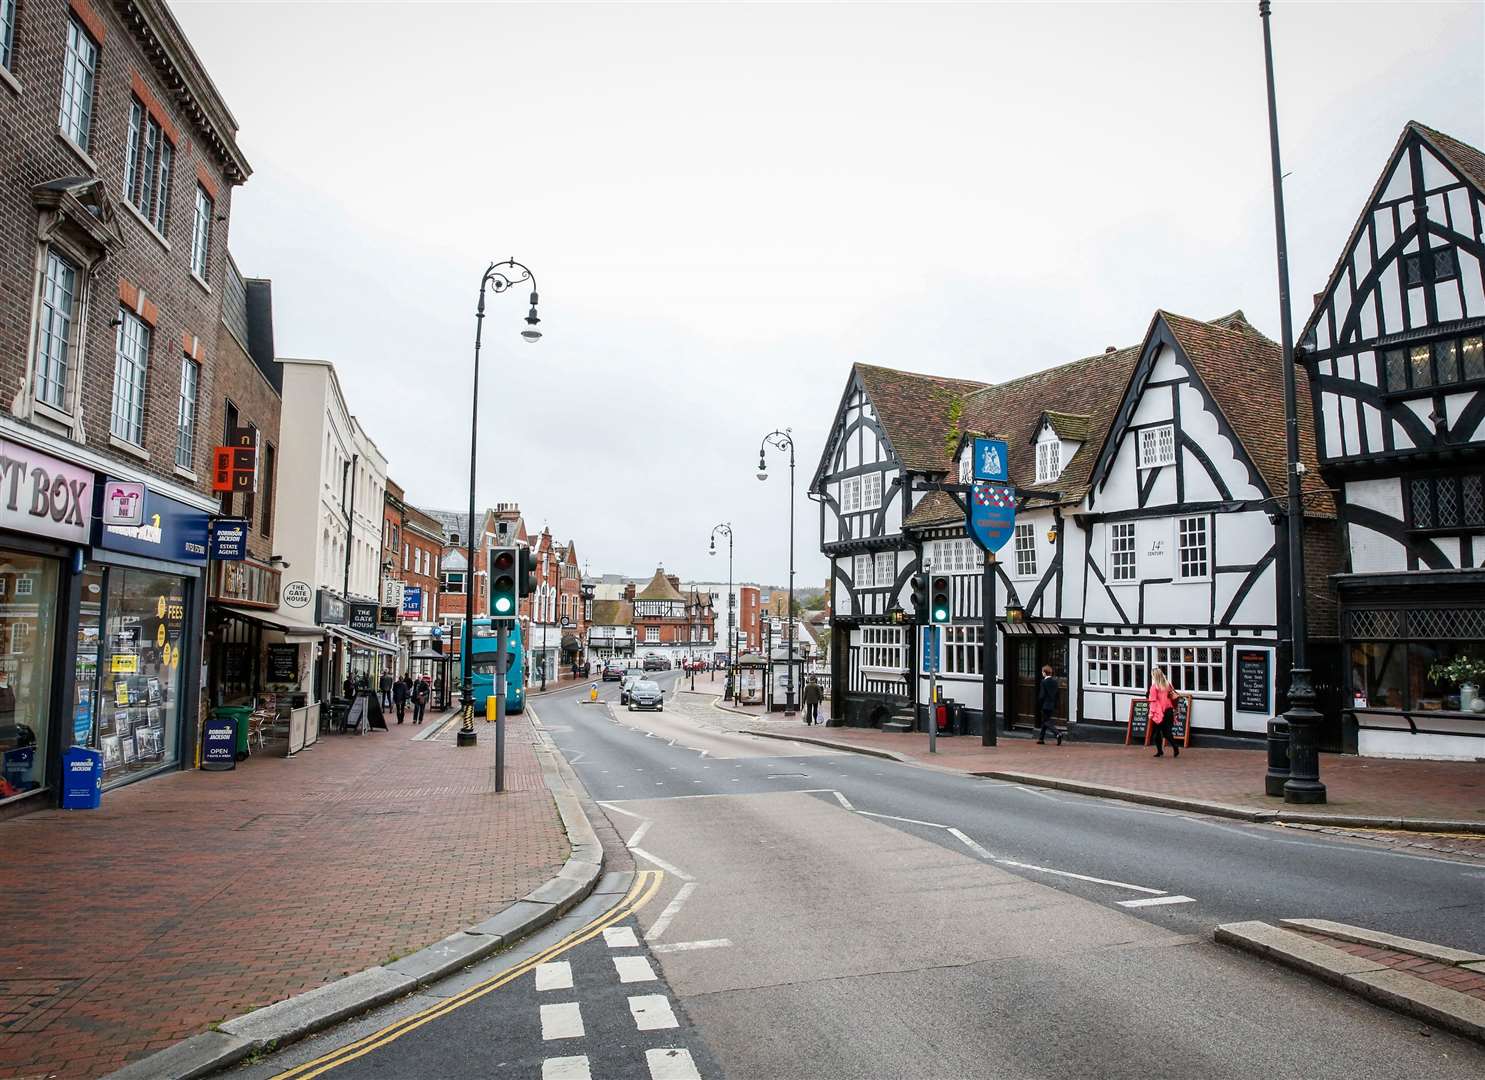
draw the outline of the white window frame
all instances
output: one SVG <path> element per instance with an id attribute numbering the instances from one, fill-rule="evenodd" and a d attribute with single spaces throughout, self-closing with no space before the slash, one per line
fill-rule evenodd
<path id="1" fill-rule="evenodd" d="M 1226 644 L 1196 643 L 1180 644 L 1172 643 L 1153 646 L 1153 666 L 1162 668 L 1176 691 L 1191 694 L 1195 697 L 1224 699 L 1227 691 L 1226 670 Z"/>
<path id="2" fill-rule="evenodd" d="M 945 626 L 942 637 L 943 651 L 941 671 L 946 674 L 978 676 L 980 672 L 980 661 L 982 653 L 982 624 L 970 624 Z"/>
<path id="3" fill-rule="evenodd" d="M 99 52 L 99 47 L 80 20 L 75 16 L 69 16 L 59 116 L 59 129 L 67 139 L 84 152 L 90 150 L 90 136 Z"/>
<path id="4" fill-rule="evenodd" d="M 855 558 L 853 568 L 853 586 L 858 589 L 874 587 L 874 558 L 869 554 L 857 554 Z"/>
<path id="5" fill-rule="evenodd" d="M 1107 538 L 1107 557 L 1110 583 L 1126 583 L 1138 580 L 1137 529 L 1134 521 L 1128 522 L 1113 522 L 1109 524 Z"/>
<path id="6" fill-rule="evenodd" d="M 660 628 L 656 626 L 646 626 L 645 631 L 644 643 L 648 644 L 660 642 Z"/>
<path id="7" fill-rule="evenodd" d="M 33 577 L 26 575 L 17 576 L 14 592 L 15 597 L 33 596 L 35 582 Z"/>
<path id="8" fill-rule="evenodd" d="M 1049 483 L 1058 479 L 1062 466 L 1060 441 L 1054 439 L 1037 443 L 1036 453 L 1036 483 Z"/>
<path id="9" fill-rule="evenodd" d="M 865 671 L 889 672 L 900 676 L 906 672 L 906 651 L 903 627 L 867 626 L 861 629 L 860 668 Z"/>
<path id="10" fill-rule="evenodd" d="M 463 595 L 466 591 L 467 580 L 465 571 L 441 571 L 439 577 L 439 591 Z M 454 578 L 458 579 L 456 588 L 455 585 Z"/>
<path id="11" fill-rule="evenodd" d="M 1030 522 L 1021 522 L 1014 526 L 1014 577 L 1019 578 L 1035 578 L 1037 574 L 1036 525 Z"/>
<path id="12" fill-rule="evenodd" d="M 959 484 L 970 484 L 974 481 L 973 472 L 972 442 L 961 454 L 958 463 L 957 475 Z"/>
<path id="13" fill-rule="evenodd" d="M 17 10 L 17 0 L 0 0 L 0 67 L 10 70 L 13 66 L 14 42 L 14 32 Z"/>
<path id="14" fill-rule="evenodd" d="M 1192 515 L 1177 518 L 1174 525 L 1175 531 L 1176 575 L 1178 581 L 1188 582 L 1209 580 L 1211 576 L 1211 540 L 1212 522 L 1207 515 Z M 1199 544 L 1193 541 L 1197 537 L 1201 540 Z"/>
<path id="15" fill-rule="evenodd" d="M 182 356 L 181 384 L 178 402 L 177 441 L 174 461 L 178 467 L 191 471 L 194 459 L 200 376 L 200 365 L 190 357 Z"/>
<path id="16" fill-rule="evenodd" d="M 151 327 L 131 311 L 121 306 L 119 310 L 120 324 L 116 332 L 115 373 L 112 398 L 110 430 L 114 437 L 141 448 L 144 442 L 144 415 L 152 332 Z"/>
<path id="17" fill-rule="evenodd" d="M 1173 423 L 1142 428 L 1138 429 L 1138 469 L 1157 468 L 1176 464 L 1176 454 Z"/>
<path id="18" fill-rule="evenodd" d="M 209 265 L 212 221 L 214 212 L 214 201 L 204 187 L 198 183 L 196 188 L 195 209 L 192 238 L 191 271 L 203 282 L 209 282 Z"/>
<path id="19" fill-rule="evenodd" d="M 1084 643 L 1084 690 L 1120 690 L 1142 692 L 1148 689 L 1149 662 L 1148 647 L 1142 644 L 1106 644 Z"/>
<path id="20" fill-rule="evenodd" d="M 889 587 L 895 582 L 897 569 L 896 562 L 896 552 L 892 551 L 877 552 L 874 558 L 874 577 L 877 588 Z"/>
<path id="21" fill-rule="evenodd" d="M 859 512 L 861 508 L 861 500 L 862 488 L 861 477 L 848 477 L 841 481 L 840 496 L 841 502 L 840 509 L 843 514 Z"/>
<path id="22" fill-rule="evenodd" d="M 71 259 L 50 246 L 46 253 L 46 267 L 43 274 L 36 330 L 34 391 L 38 402 L 70 413 L 70 383 L 82 324 L 78 317 L 83 276 L 80 267 Z"/>
<path id="23" fill-rule="evenodd" d="M 132 97 L 127 139 L 123 194 L 125 199 L 141 213 L 161 236 L 166 236 L 169 223 L 169 209 L 174 167 L 175 147 L 163 128 L 138 97 Z"/>
<path id="24" fill-rule="evenodd" d="M 884 474 L 880 472 L 871 472 L 861 476 L 861 497 L 860 508 L 864 511 L 876 510 L 882 506 L 884 485 Z"/>

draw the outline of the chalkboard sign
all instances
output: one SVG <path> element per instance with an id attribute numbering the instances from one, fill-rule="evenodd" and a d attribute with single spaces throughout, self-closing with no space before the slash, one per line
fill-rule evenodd
<path id="1" fill-rule="evenodd" d="M 270 644 L 267 648 L 267 656 L 268 678 L 270 682 L 281 683 L 295 683 L 298 679 L 298 660 L 299 646 L 294 644 Z"/>
<path id="2" fill-rule="evenodd" d="M 1185 746 L 1189 746 L 1192 699 L 1189 694 L 1178 694 L 1175 701 L 1174 714 L 1171 730 L 1171 738 Z"/>
<path id="3" fill-rule="evenodd" d="M 217 771 L 233 770 L 236 766 L 236 744 L 237 726 L 235 720 L 229 717 L 211 717 L 204 726 L 201 749 L 201 766 L 202 770 Z"/>
<path id="4" fill-rule="evenodd" d="M 1133 700 L 1130 705 L 1130 712 L 1126 734 L 1126 745 L 1133 743 L 1144 744 L 1148 742 L 1149 704 L 1148 700 Z"/>
<path id="5" fill-rule="evenodd" d="M 1236 654 L 1236 698 L 1235 707 L 1238 711 L 1268 714 L 1270 710 L 1270 699 L 1269 694 L 1271 653 L 1266 650 L 1239 650 Z"/>

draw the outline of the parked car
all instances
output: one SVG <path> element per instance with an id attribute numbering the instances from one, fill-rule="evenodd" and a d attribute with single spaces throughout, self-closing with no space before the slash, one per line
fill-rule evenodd
<path id="1" fill-rule="evenodd" d="M 666 671 L 670 670 L 672 665 L 668 659 L 660 656 L 646 656 L 643 662 L 643 670 L 647 672 L 652 671 Z"/>
<path id="2" fill-rule="evenodd" d="M 638 680 L 629 691 L 628 711 L 645 710 L 663 711 L 663 694 L 659 686 L 655 682 L 647 680 Z"/>
<path id="3" fill-rule="evenodd" d="M 603 681 L 621 681 L 625 670 L 624 663 L 617 661 L 609 661 L 603 666 L 601 677 Z"/>
<path id="4" fill-rule="evenodd" d="M 627 669 L 621 679 L 620 694 L 620 704 L 628 704 L 631 691 L 634 685 L 644 680 L 644 673 L 638 669 Z"/>

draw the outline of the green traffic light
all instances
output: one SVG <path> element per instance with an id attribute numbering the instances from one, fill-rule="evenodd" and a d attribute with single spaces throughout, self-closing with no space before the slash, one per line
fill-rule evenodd
<path id="1" fill-rule="evenodd" d="M 509 598 L 503 596 L 495 598 L 495 606 L 497 613 L 504 614 L 510 612 L 512 608 L 512 604 Z"/>
<path id="2" fill-rule="evenodd" d="M 947 621 L 948 613 L 946 609 L 942 608 L 936 608 L 934 614 L 934 619 L 937 621 Z"/>

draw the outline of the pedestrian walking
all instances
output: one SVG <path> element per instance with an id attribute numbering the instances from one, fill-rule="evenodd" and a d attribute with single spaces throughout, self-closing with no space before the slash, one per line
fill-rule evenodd
<path id="1" fill-rule="evenodd" d="M 429 692 L 428 683 L 422 679 L 414 680 L 412 691 L 413 715 L 413 725 L 420 725 L 423 721 L 424 711 L 428 700 Z"/>
<path id="2" fill-rule="evenodd" d="M 804 722 L 808 725 L 812 725 L 818 722 L 819 705 L 823 699 L 823 689 L 815 676 L 810 676 L 802 694 L 802 698 L 805 709 L 805 715 Z"/>
<path id="3" fill-rule="evenodd" d="M 392 689 L 392 696 L 396 711 L 397 721 L 399 725 L 403 723 L 412 682 L 411 675 L 405 673 L 403 677 L 397 680 Z"/>
<path id="4" fill-rule="evenodd" d="M 1175 701 L 1175 692 L 1162 668 L 1157 667 L 1153 670 L 1151 684 L 1147 696 L 1149 704 L 1149 722 L 1155 747 L 1155 757 L 1164 757 L 1163 742 L 1169 742 L 1175 757 L 1179 758 L 1180 748 L 1170 733 Z"/>
<path id="5" fill-rule="evenodd" d="M 1038 744 L 1044 744 L 1049 731 L 1055 738 L 1056 745 L 1062 745 L 1063 734 L 1056 729 L 1053 714 L 1057 706 L 1060 694 L 1060 685 L 1050 664 L 1044 664 L 1041 670 L 1041 678 L 1038 689 L 1038 702 L 1040 717 Z"/>
<path id="6" fill-rule="evenodd" d="M 350 699 L 355 696 L 355 683 L 354 676 L 348 673 L 344 681 L 343 686 L 344 694 L 345 698 Z"/>
<path id="7" fill-rule="evenodd" d="M 393 678 L 389 669 L 384 669 L 380 677 L 379 687 L 383 709 L 392 707 L 392 699 L 391 695 L 393 686 Z"/>

